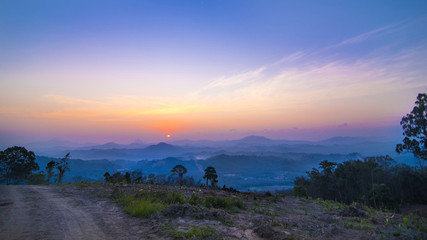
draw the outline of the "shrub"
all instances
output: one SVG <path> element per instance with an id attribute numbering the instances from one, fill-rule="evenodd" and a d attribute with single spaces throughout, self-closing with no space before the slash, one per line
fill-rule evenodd
<path id="1" fill-rule="evenodd" d="M 124 206 L 124 210 L 133 216 L 145 218 L 149 217 L 152 214 L 158 211 L 160 211 L 166 208 L 164 204 L 153 202 L 147 199 L 132 199 Z"/>
<path id="2" fill-rule="evenodd" d="M 201 203 L 201 198 L 196 194 L 192 194 L 192 195 L 189 200 L 189 203 L 192 205 L 196 205 Z"/>
<path id="3" fill-rule="evenodd" d="M 124 208 L 125 211 L 133 216 L 145 218 L 158 211 L 160 211 L 166 208 L 166 205 L 158 201 L 158 199 L 151 197 L 153 196 L 147 195 L 142 197 L 140 196 L 138 197 L 122 193 L 113 195 L 112 199 Z"/>
<path id="4" fill-rule="evenodd" d="M 237 209 L 243 209 L 244 207 L 243 201 L 239 199 L 231 198 L 233 197 L 206 197 L 205 199 L 204 197 L 203 205 L 209 208 L 214 208 L 223 209 L 230 212 L 235 212 L 239 210 Z"/>
<path id="5" fill-rule="evenodd" d="M 308 197 L 307 195 L 307 191 L 305 187 L 301 186 L 298 186 L 298 185 L 294 187 L 292 192 L 295 197 L 302 197 L 306 198 Z"/>
<path id="6" fill-rule="evenodd" d="M 172 233 L 174 235 L 177 237 L 192 238 L 198 238 L 203 239 L 214 236 L 215 235 L 215 231 L 212 227 L 202 226 L 195 226 L 186 232 L 177 230 L 173 230 Z"/>
<path id="7" fill-rule="evenodd" d="M 46 174 L 40 173 L 32 173 L 28 178 L 28 184 L 31 185 L 46 185 L 50 183 L 46 180 Z"/>

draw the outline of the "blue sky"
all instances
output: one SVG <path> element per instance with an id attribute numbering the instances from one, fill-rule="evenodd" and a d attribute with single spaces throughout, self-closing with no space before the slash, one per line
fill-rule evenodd
<path id="1" fill-rule="evenodd" d="M 297 138 L 302 139 L 325 138 L 331 135 L 355 135 L 365 132 L 397 126 L 401 117 L 411 110 L 418 92 L 426 92 L 427 2 L 422 1 L 138 1 L 0 1 L 0 115 L 1 131 L 14 139 L 59 137 L 64 139 L 106 141 L 110 140 L 129 141 L 133 139 L 161 140 L 167 133 L 178 139 L 193 138 L 229 139 L 251 134 L 263 134 L 276 138 Z M 378 130 L 378 134 L 384 134 L 385 130 Z"/>

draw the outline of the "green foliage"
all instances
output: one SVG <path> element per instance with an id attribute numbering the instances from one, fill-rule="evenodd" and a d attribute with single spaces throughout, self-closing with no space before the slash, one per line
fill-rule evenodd
<path id="1" fill-rule="evenodd" d="M 35 161 L 35 154 L 31 151 L 29 151 L 23 147 L 14 146 L 0 152 L 0 182 L 4 181 L 8 184 L 15 183 L 15 184 L 27 179 L 30 176 L 31 172 L 39 169 L 38 165 Z"/>
<path id="2" fill-rule="evenodd" d="M 182 193 L 173 192 L 171 193 L 161 192 L 154 195 L 159 199 L 161 199 L 161 202 L 171 205 L 172 204 L 183 204 L 187 202 L 185 195 L 181 194 Z"/>
<path id="3" fill-rule="evenodd" d="M 104 176 L 104 181 L 107 183 L 111 182 L 111 176 L 108 172 L 104 172 L 106 173 L 102 176 Z"/>
<path id="4" fill-rule="evenodd" d="M 31 185 L 46 185 L 50 183 L 46 180 L 46 174 L 40 173 L 32 173 L 28 178 L 28 184 Z"/>
<path id="5" fill-rule="evenodd" d="M 192 205 L 197 205 L 202 203 L 200 202 L 202 202 L 200 197 L 196 194 L 192 194 L 188 202 Z"/>
<path id="6" fill-rule="evenodd" d="M 371 205 L 376 205 L 377 207 L 378 208 L 383 209 L 387 209 L 391 210 L 399 208 L 398 207 L 398 206 L 388 187 L 384 184 L 374 184 L 369 194 L 370 198 Z"/>
<path id="7" fill-rule="evenodd" d="M 337 212 L 343 209 L 344 207 L 343 205 L 337 202 L 330 200 L 323 200 L 319 198 L 315 200 L 316 203 L 322 206 L 323 209 L 327 212 Z"/>
<path id="8" fill-rule="evenodd" d="M 185 231 L 177 230 L 172 230 L 171 233 L 173 235 L 176 237 L 193 238 L 203 239 L 215 236 L 216 234 L 215 229 L 211 227 L 205 226 L 193 226 L 191 229 L 186 232 Z"/>
<path id="9" fill-rule="evenodd" d="M 353 218 L 343 222 L 343 226 L 348 229 L 353 229 L 365 231 L 374 231 L 376 228 L 373 224 L 369 222 L 369 220 L 362 218 Z"/>
<path id="10" fill-rule="evenodd" d="M 166 208 L 166 205 L 158 201 L 158 199 L 150 195 L 140 196 L 127 195 L 123 193 L 117 194 L 112 197 L 113 200 L 123 207 L 125 211 L 133 216 L 137 217 L 146 218 L 150 216 L 154 213 L 162 210 Z"/>
<path id="11" fill-rule="evenodd" d="M 396 149 L 398 153 L 404 152 L 408 152 L 413 153 L 414 156 L 419 159 L 421 171 L 423 171 L 423 167 L 424 163 L 427 159 L 427 93 L 419 93 L 413 109 L 410 113 L 403 117 L 400 123 L 404 132 L 402 133 L 405 137 L 403 140 L 403 144 L 397 144 Z"/>
<path id="12" fill-rule="evenodd" d="M 293 189 L 293 191 L 292 192 L 295 197 L 302 197 L 306 198 L 308 197 L 307 194 L 307 190 L 304 186 L 300 186 L 296 185 Z"/>
<path id="13" fill-rule="evenodd" d="M 66 183 L 59 183 L 55 185 L 60 186 L 75 186 L 83 188 L 84 187 L 94 186 L 98 186 L 102 185 L 102 183 L 98 181 L 93 182 L 85 181 L 80 181 L 82 182 Z"/>
<path id="14" fill-rule="evenodd" d="M 320 164 L 320 170 L 315 168 L 310 172 L 308 172 L 308 178 L 300 177 L 294 181 L 295 186 L 293 191 L 296 196 L 304 196 L 304 189 L 306 189 L 307 196 L 313 198 L 320 198 L 330 200 L 337 200 L 342 203 L 349 204 L 353 202 L 360 202 L 378 209 L 379 208 L 399 211 L 399 203 L 414 204 L 412 203 L 427 204 L 427 173 L 415 170 L 406 165 L 396 165 L 394 160 L 388 156 L 378 156 L 376 157 L 368 157 L 363 160 L 349 160 L 336 165 L 330 162 L 324 161 Z"/>
<path id="15" fill-rule="evenodd" d="M 61 183 L 65 172 L 70 170 L 68 160 L 70 156 L 70 153 L 67 153 L 60 161 L 55 164 L 55 166 L 58 171 L 57 177 L 58 175 L 57 183 Z"/>
<path id="16" fill-rule="evenodd" d="M 153 203 L 152 201 L 144 199 L 134 199 L 130 201 L 124 206 L 124 210 L 129 213 L 133 216 L 145 218 L 158 211 L 165 209 L 165 205 L 158 203 Z"/>
<path id="17" fill-rule="evenodd" d="M 186 172 L 187 174 L 187 169 L 182 165 L 176 165 L 171 171 L 173 176 L 174 175 L 178 175 L 178 176 L 181 181 L 183 178 L 183 176 Z"/>
<path id="18" fill-rule="evenodd" d="M 206 186 L 208 186 L 208 180 L 212 181 L 211 182 L 211 186 L 215 188 L 218 182 L 217 178 L 218 178 L 217 172 L 216 172 L 215 168 L 210 166 L 211 167 L 208 167 L 204 170 L 205 172 L 203 179 L 206 179 Z"/>
<path id="19" fill-rule="evenodd" d="M 203 205 L 209 208 L 214 208 L 223 209 L 229 212 L 236 212 L 240 209 L 244 209 L 244 205 L 242 200 L 230 197 L 208 196 L 210 197 L 205 197 L 203 200 Z"/>
<path id="20" fill-rule="evenodd" d="M 47 173 L 47 180 L 50 184 L 51 179 L 54 175 L 54 169 L 56 168 L 57 162 L 56 162 L 52 160 L 48 162 L 45 169 L 46 169 Z"/>

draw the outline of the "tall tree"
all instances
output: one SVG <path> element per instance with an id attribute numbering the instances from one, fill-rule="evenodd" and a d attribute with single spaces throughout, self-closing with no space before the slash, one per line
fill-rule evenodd
<path id="1" fill-rule="evenodd" d="M 49 183 L 51 179 L 54 175 L 54 169 L 56 168 L 57 162 L 56 162 L 52 160 L 53 161 L 48 162 L 46 166 L 46 170 L 47 174 L 46 173 L 47 180 Z"/>
<path id="2" fill-rule="evenodd" d="M 176 165 L 171 171 L 173 176 L 174 175 L 178 175 L 180 183 L 181 185 L 183 178 L 183 176 L 186 172 L 187 174 L 187 169 L 182 165 Z"/>
<path id="3" fill-rule="evenodd" d="M 65 172 L 70 170 L 68 160 L 69 156 L 70 158 L 70 153 L 67 153 L 64 158 L 61 159 L 56 165 L 56 167 L 58 171 L 58 178 L 57 183 L 61 183 Z"/>
<path id="4" fill-rule="evenodd" d="M 13 179 L 14 184 L 19 182 L 19 181 L 27 179 L 31 172 L 40 169 L 38 165 L 35 161 L 35 154 L 31 151 L 29 151 L 23 147 L 14 146 L 6 149 L 6 150 L 0 152 L 0 174 L 1 178 L 5 180 L 7 184 L 11 184 Z"/>
<path id="5" fill-rule="evenodd" d="M 421 172 L 423 172 L 424 168 L 424 163 L 427 159 L 427 93 L 419 93 L 414 107 L 412 111 L 402 118 L 400 123 L 403 129 L 403 134 L 405 137 L 403 140 L 403 144 L 397 144 L 396 149 L 397 153 L 405 152 L 409 152 L 413 154 L 419 161 Z"/>
<path id="6" fill-rule="evenodd" d="M 208 180 L 212 181 L 211 182 L 211 186 L 214 187 L 215 187 L 218 181 L 217 179 L 218 177 L 217 173 L 215 169 L 216 168 L 209 166 L 211 167 L 207 167 L 204 171 L 205 171 L 205 176 L 204 174 L 203 179 L 206 179 L 206 186 L 208 186 Z"/>

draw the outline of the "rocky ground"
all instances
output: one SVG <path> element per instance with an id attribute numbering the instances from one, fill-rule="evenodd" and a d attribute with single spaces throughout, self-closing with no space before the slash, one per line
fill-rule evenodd
<path id="1" fill-rule="evenodd" d="M 403 215 L 386 212 L 376 211 L 360 205 L 345 206 L 331 201 L 311 200 L 269 194 L 239 193 L 199 188 L 145 185 L 114 186 L 102 185 L 84 185 L 78 186 L 0 186 L 0 239 L 427 239 L 427 220 L 423 216 L 407 212 Z M 129 195 L 152 193 L 178 194 L 184 196 L 185 201 L 168 205 L 146 218 L 133 217 L 111 200 L 111 196 L 118 193 Z M 211 207 L 201 204 L 202 200 L 211 197 L 218 197 L 214 199 L 233 199 L 240 203 L 239 208 Z M 199 201 L 192 201 L 195 197 Z"/>

